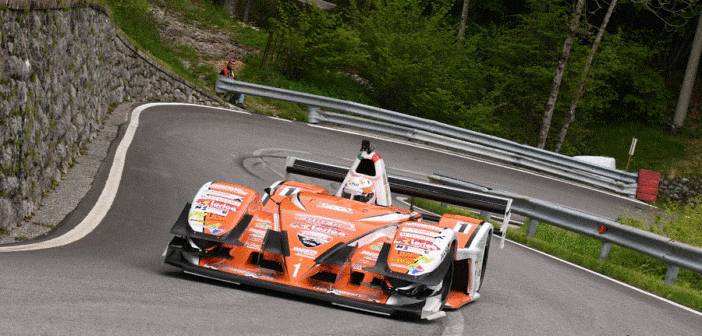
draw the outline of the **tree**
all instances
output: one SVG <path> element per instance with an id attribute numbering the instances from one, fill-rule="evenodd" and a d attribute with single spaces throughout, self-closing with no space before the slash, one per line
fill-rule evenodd
<path id="1" fill-rule="evenodd" d="M 461 18 L 458 36 L 458 39 L 459 43 L 463 43 L 465 38 L 465 31 L 468 13 L 468 8 L 470 0 L 464 0 L 463 3 Z"/>
<path id="2" fill-rule="evenodd" d="M 549 131 L 552 118 L 559 92 L 562 79 L 570 54 L 576 31 L 579 25 L 585 1 L 583 0 L 578 0 L 574 13 L 569 26 L 569 33 L 564 43 L 562 52 L 556 72 L 555 76 L 552 83 L 552 87 L 549 98 L 543 118 L 542 125 L 537 146 L 544 149 Z"/>
<path id="3" fill-rule="evenodd" d="M 561 129 L 559 137 L 556 145 L 554 151 L 559 153 L 564 141 L 570 124 L 575 120 L 575 110 L 577 107 L 580 99 L 584 92 L 587 78 L 595 54 L 601 42 L 601 40 L 617 2 L 617 0 L 611 0 L 611 1 L 606 14 L 601 24 L 598 32 L 592 45 L 586 61 L 580 76 L 580 80 L 576 94 L 572 101 L 568 111 L 568 116 Z"/>
<path id="4" fill-rule="evenodd" d="M 702 12 L 701 14 L 697 26 L 692 49 L 689 58 L 687 68 L 683 82 L 677 105 L 673 120 L 672 129 L 675 132 L 682 128 L 686 115 L 697 71 L 698 64 L 702 50 Z"/>

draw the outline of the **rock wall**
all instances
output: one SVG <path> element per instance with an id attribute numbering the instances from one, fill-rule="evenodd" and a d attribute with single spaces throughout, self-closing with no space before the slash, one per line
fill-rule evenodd
<path id="1" fill-rule="evenodd" d="M 662 178 L 659 186 L 658 197 L 662 200 L 666 201 L 687 202 L 702 195 L 702 176 L 690 176 L 686 177 L 678 177 Z"/>
<path id="2" fill-rule="evenodd" d="M 67 2 L 59 1 L 48 2 L 36 1 L 5 1 L 0 5 L 0 43 L 0 190 L 0 229 L 12 229 L 24 218 L 31 215 L 42 198 L 42 194 L 58 182 L 80 153 L 82 146 L 94 137 L 112 106 L 127 101 L 170 101 L 196 103 L 209 105 L 218 104 L 215 96 L 191 84 L 152 61 L 128 42 L 123 33 L 114 27 L 107 11 L 103 8 L 80 1 L 69 2 L 68 8 L 46 9 Z"/>

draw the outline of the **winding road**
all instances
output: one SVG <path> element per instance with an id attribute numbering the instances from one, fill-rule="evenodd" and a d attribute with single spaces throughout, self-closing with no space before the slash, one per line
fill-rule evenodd
<path id="1" fill-rule="evenodd" d="M 218 180 L 250 186 L 259 191 L 281 178 L 287 155 L 347 166 L 358 151 L 363 135 L 261 116 L 199 106 L 175 104 L 146 104 L 136 108 L 116 139 L 89 193 L 57 230 L 39 240 L 0 247 L 0 333 L 13 335 L 124 334 L 191 334 L 442 335 L 490 334 L 495 335 L 702 335 L 702 314 L 510 242 L 502 249 L 492 248 L 481 299 L 436 321 L 421 321 L 407 317 L 384 317 L 333 306 L 327 303 L 194 277 L 162 263 L 162 253 L 171 236 L 169 230 L 183 207 L 205 181 Z M 547 177 L 403 142 L 370 138 L 389 166 L 389 174 L 423 179 L 434 172 L 491 187 L 538 198 L 613 218 L 642 204 Z M 315 181 L 325 187 L 334 188 L 329 182 Z"/>

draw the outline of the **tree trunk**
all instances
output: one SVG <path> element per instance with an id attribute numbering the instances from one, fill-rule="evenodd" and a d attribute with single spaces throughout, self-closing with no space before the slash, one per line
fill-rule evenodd
<path id="1" fill-rule="evenodd" d="M 245 9 L 244 13 L 243 20 L 244 23 L 248 23 L 250 7 L 251 3 L 251 0 L 247 0 L 246 2 Z"/>
<path id="2" fill-rule="evenodd" d="M 463 5 L 461 19 L 458 35 L 458 40 L 459 44 L 462 44 L 464 40 L 465 36 L 465 29 L 467 21 L 468 12 L 468 8 L 470 0 L 464 0 Z"/>
<path id="3" fill-rule="evenodd" d="M 555 148 L 555 152 L 559 152 L 565 139 L 569 126 L 575 119 L 575 111 L 583 94 L 584 94 L 587 77 L 595 54 L 601 42 L 601 40 L 617 2 L 617 0 L 611 0 L 608 10 L 602 22 L 592 46 L 581 74 L 577 92 L 576 95 L 571 103 L 568 113 L 568 117 L 562 127 L 560 133 L 558 141 Z"/>
<path id="4" fill-rule="evenodd" d="M 548 135 L 552 117 L 559 92 L 560 86 L 565 69 L 571 50 L 576 30 L 579 24 L 585 1 L 583 0 L 578 0 L 573 17 L 569 26 L 569 33 L 565 40 L 561 57 L 556 71 L 556 75 L 553 80 L 551 91 L 544 115 L 538 143 L 538 147 L 544 149 Z"/>
<path id="5" fill-rule="evenodd" d="M 686 72 L 683 81 L 674 116 L 672 127 L 672 131 L 675 132 L 682 128 L 687 112 L 696 74 L 702 48 L 702 14 L 701 12 L 694 38 L 691 52 L 688 61 Z"/>
<path id="6" fill-rule="evenodd" d="M 232 17 L 237 18 L 237 8 L 239 4 L 240 0 L 225 0 L 224 8 Z"/>

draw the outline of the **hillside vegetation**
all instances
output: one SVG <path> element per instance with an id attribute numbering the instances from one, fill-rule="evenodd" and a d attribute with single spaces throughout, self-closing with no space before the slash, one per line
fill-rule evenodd
<path id="1" fill-rule="evenodd" d="M 352 100 L 464 127 L 535 146 L 572 12 L 571 3 L 528 0 L 510 2 L 498 0 L 470 2 L 465 35 L 461 42 L 457 37 L 462 1 L 386 0 L 333 1 L 338 7 L 327 12 L 296 1 L 254 1 L 248 19 L 256 27 L 244 25 L 229 13 L 243 15 L 245 1 L 203 0 L 102 0 L 112 9 L 116 22 L 140 45 L 184 76 L 210 89 L 214 84 L 217 69 L 225 60 L 204 59 L 191 45 L 175 43 L 162 37 L 163 24 L 154 18 L 153 7 L 160 7 L 192 26 L 226 32 L 238 43 L 259 50 L 241 56 L 246 65 L 239 78 L 249 81 Z M 600 155 L 616 157 L 620 169 L 625 169 L 631 138 L 638 137 L 638 146 L 629 168 L 630 172 L 645 168 L 669 174 L 700 173 L 700 134 L 697 102 L 693 102 L 684 129 L 676 136 L 668 132 L 687 56 L 678 50 L 689 50 L 695 22 L 687 23 L 690 14 L 663 12 L 656 15 L 632 3 L 619 4 L 603 37 L 586 82 L 586 90 L 579 104 L 561 152 L 568 155 Z M 588 14 L 578 27 L 559 93 L 546 149 L 553 149 L 567 110 L 576 93 L 586 56 L 605 10 L 588 1 Z M 290 118 L 303 119 L 304 111 L 288 105 L 265 112 L 287 114 Z M 672 31 L 666 24 L 684 24 Z M 254 98 L 252 107 L 262 105 Z"/>

